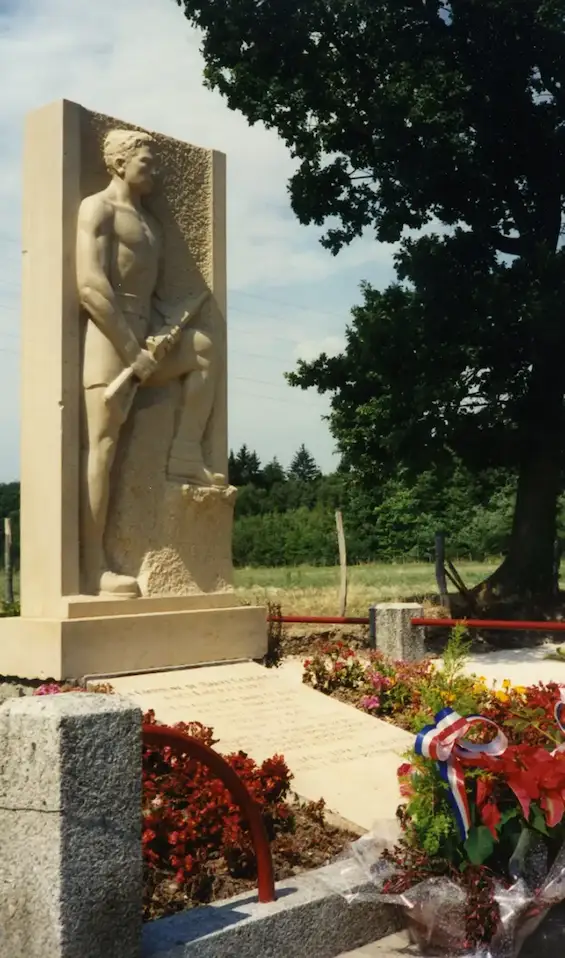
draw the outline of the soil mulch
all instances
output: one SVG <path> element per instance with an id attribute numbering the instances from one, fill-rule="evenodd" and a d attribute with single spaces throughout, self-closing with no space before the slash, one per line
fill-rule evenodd
<path id="1" fill-rule="evenodd" d="M 280 650 L 283 657 L 310 657 L 317 651 L 321 651 L 325 645 L 338 641 L 343 641 L 348 647 L 353 649 L 357 652 L 369 651 L 369 638 L 368 631 L 364 626 L 350 627 L 339 627 L 332 629 L 314 629 L 310 626 L 303 629 L 285 629 L 280 639 Z"/>
<path id="2" fill-rule="evenodd" d="M 352 832 L 328 823 L 318 805 L 314 803 L 302 803 L 296 798 L 290 804 L 295 824 L 294 832 L 280 835 L 270 844 L 276 881 L 287 879 L 309 870 L 321 867 L 330 862 L 360 836 Z M 168 916 L 200 905 L 223 900 L 245 892 L 257 892 L 257 879 L 255 875 L 231 875 L 224 857 L 215 860 L 207 863 L 206 872 L 202 874 L 189 885 L 180 887 L 176 884 L 170 872 L 158 872 L 146 870 L 144 889 L 144 920 L 149 921 Z"/>

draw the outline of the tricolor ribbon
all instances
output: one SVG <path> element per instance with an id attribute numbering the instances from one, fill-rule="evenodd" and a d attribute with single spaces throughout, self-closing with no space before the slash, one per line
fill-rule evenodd
<path id="1" fill-rule="evenodd" d="M 559 689 L 560 697 L 554 708 L 554 714 L 555 720 L 561 732 L 565 735 L 565 687 L 561 686 Z M 563 743 L 554 750 L 551 754 L 554 755 L 565 751 L 565 743 Z"/>
<path id="2" fill-rule="evenodd" d="M 417 754 L 436 761 L 442 778 L 448 785 L 450 799 L 462 838 L 466 840 L 471 824 L 471 819 L 465 784 L 464 774 L 459 758 L 471 755 L 482 755 L 498 756 L 504 753 L 508 745 L 507 738 L 494 722 L 479 715 L 464 717 L 447 706 L 435 715 L 435 724 L 424 727 L 416 737 L 415 750 Z M 473 725 L 482 724 L 492 726 L 496 731 L 495 739 L 484 744 L 467 741 L 463 737 Z"/>

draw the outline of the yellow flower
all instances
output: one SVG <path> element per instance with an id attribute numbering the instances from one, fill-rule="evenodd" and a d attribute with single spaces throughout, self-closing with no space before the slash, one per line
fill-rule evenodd
<path id="1" fill-rule="evenodd" d="M 507 693 L 501 690 L 500 691 L 496 691 L 495 694 L 496 698 L 503 703 L 507 703 L 509 701 L 509 697 Z"/>
<path id="2" fill-rule="evenodd" d="M 447 693 L 443 695 L 444 701 L 444 702 L 448 704 L 452 704 L 455 700 L 456 698 L 455 694 L 451 693 Z"/>
<path id="3" fill-rule="evenodd" d="M 485 684 L 486 682 L 487 681 L 485 676 L 479 676 L 478 678 L 478 682 L 482 684 Z"/>
<path id="4" fill-rule="evenodd" d="M 504 679 L 502 683 L 503 688 L 507 690 L 511 688 L 511 681 L 507 679 Z"/>
<path id="5" fill-rule="evenodd" d="M 524 686 L 519 685 L 514 687 L 514 691 L 520 695 L 525 695 L 526 693 L 526 687 Z"/>

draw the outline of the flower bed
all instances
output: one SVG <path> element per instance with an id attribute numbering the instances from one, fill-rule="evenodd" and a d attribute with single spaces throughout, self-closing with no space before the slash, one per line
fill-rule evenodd
<path id="1" fill-rule="evenodd" d="M 478 955 L 488 945 L 488 956 L 518 956 L 521 944 L 555 905 L 565 901 L 565 718 L 565 688 L 555 683 L 513 688 L 507 680 L 500 688 L 488 687 L 484 679 L 462 673 L 468 649 L 461 628 L 450 639 L 441 670 L 430 661 L 411 664 L 390 661 L 375 653 L 365 659 L 338 642 L 306 662 L 304 681 L 326 694 L 338 696 L 371 714 L 416 733 L 414 748 L 398 771 L 401 795 L 405 800 L 398 813 L 402 830 L 402 841 L 372 861 L 372 873 L 379 899 L 403 905 L 412 934 L 421 947 L 432 944 L 453 954 Z M 565 947 L 565 925 L 559 942 L 560 954 Z"/>
<path id="2" fill-rule="evenodd" d="M 303 681 L 324 694 L 331 695 L 383 720 L 415 733 L 432 720 L 443 707 L 452 707 L 463 714 L 481 713 L 501 724 L 512 742 L 543 740 L 547 743 L 555 740 L 555 729 L 551 715 L 560 687 L 555 683 L 525 687 L 514 686 L 506 679 L 499 688 L 488 686 L 483 676 L 467 676 L 463 671 L 469 648 L 464 628 L 455 628 L 443 654 L 443 668 L 438 667 L 431 659 L 410 663 L 389 659 L 378 652 L 361 652 L 340 641 L 324 645 L 310 658 L 305 660 Z"/>
<path id="3" fill-rule="evenodd" d="M 247 825 L 225 786 L 203 765 L 185 757 L 176 757 L 165 747 L 143 749 L 143 792 L 144 920 L 150 920 L 201 904 L 229 897 L 257 887 L 257 874 L 252 842 Z M 355 836 L 347 831 L 329 824 L 325 819 L 324 802 L 302 803 L 291 792 L 292 775 L 282 757 L 277 755 L 259 765 L 240 751 L 224 757 L 240 777 L 260 807 L 270 841 L 276 881 L 281 880 L 308 869 L 322 866 L 335 857 Z M 216 744 L 212 730 L 195 721 L 189 724 L 179 723 L 174 727 L 212 747 Z M 86 691 L 78 686 L 41 685 L 33 694 L 38 695 Z M 155 723 L 155 715 L 151 712 L 144 716 L 144 723 Z M 101 684 L 95 691 L 111 693 L 111 686 Z"/>

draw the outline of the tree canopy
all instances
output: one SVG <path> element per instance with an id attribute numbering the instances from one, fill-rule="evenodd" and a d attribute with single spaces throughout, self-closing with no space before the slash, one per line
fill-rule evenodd
<path id="1" fill-rule="evenodd" d="M 494 593 L 548 593 L 553 587 L 553 544 L 565 453 L 565 324 L 563 320 L 565 258 L 560 246 L 565 188 L 565 0 L 311 0 L 303 4 L 281 0 L 179 0 L 188 18 L 203 29 L 207 82 L 250 120 L 275 128 L 299 163 L 289 185 L 292 206 L 301 222 L 327 225 L 323 243 L 334 253 L 369 229 L 382 243 L 403 240 L 397 262 L 398 282 L 383 292 L 364 286 L 363 304 L 354 310 L 344 355 L 301 364 L 292 382 L 333 394 L 331 424 L 348 464 L 366 478 L 393 467 L 425 468 L 453 450 L 475 469 L 504 464 L 519 471 L 518 492 L 508 556 L 490 584 Z"/>

